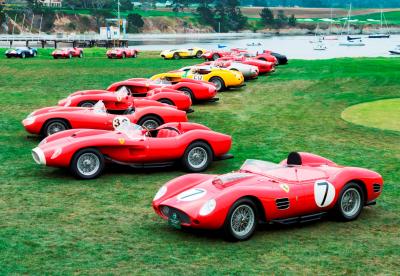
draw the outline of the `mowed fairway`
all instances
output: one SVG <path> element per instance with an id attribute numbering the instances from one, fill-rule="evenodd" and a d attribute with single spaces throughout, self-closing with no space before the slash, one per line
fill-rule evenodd
<path id="1" fill-rule="evenodd" d="M 113 82 L 133 77 L 144 77 L 198 62 L 194 60 L 164 61 L 153 53 L 142 53 L 138 59 L 106 60 L 103 50 L 88 51 L 85 59 L 55 60 L 48 56 L 50 50 L 44 50 L 38 59 L 3 59 L 4 51 L 0 51 L 0 111 L 0 274 L 15 273 L 44 274 L 183 274 L 333 274 L 399 274 L 400 242 L 400 188 L 400 133 L 358 126 L 341 120 L 341 113 L 346 107 L 363 102 L 400 96 L 399 59 L 345 59 L 310 61 L 291 60 L 289 65 L 281 67 L 273 74 L 248 83 L 244 88 L 220 93 L 220 103 L 194 105 L 195 112 L 188 115 L 192 121 L 204 124 L 217 131 L 232 134 L 234 141 L 232 152 L 236 159 L 214 163 L 208 173 L 223 173 L 237 169 L 246 158 L 263 159 L 278 162 L 286 157 L 289 151 L 309 151 L 329 158 L 340 164 L 364 167 L 380 172 L 385 180 L 384 190 L 376 206 L 365 208 L 358 221 L 342 223 L 327 219 L 313 223 L 286 227 L 262 226 L 248 242 L 232 243 L 224 241 L 218 233 L 198 231 L 179 231 L 171 228 L 153 212 L 151 205 L 152 198 L 160 186 L 171 179 L 184 173 L 178 169 L 150 170 L 144 171 L 118 167 L 106 170 L 105 174 L 93 181 L 77 181 L 65 170 L 36 166 L 31 156 L 31 150 L 39 143 L 38 139 L 29 138 L 19 122 L 35 109 L 56 104 L 58 100 L 77 90 L 106 87 Z"/>

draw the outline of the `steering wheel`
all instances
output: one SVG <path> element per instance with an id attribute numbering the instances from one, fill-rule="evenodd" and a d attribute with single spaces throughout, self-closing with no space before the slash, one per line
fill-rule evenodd
<path id="1" fill-rule="evenodd" d="M 181 133 L 177 128 L 168 126 L 166 126 L 158 130 L 166 129 L 171 130 L 177 132 L 180 136 Z"/>

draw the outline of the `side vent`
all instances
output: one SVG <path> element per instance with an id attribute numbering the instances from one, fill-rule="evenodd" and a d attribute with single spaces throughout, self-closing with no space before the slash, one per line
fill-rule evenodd
<path id="1" fill-rule="evenodd" d="M 376 194 L 377 193 L 381 191 L 381 185 L 379 184 L 373 184 L 373 190 Z"/>
<path id="2" fill-rule="evenodd" d="M 277 209 L 281 210 L 285 210 L 289 208 L 290 206 L 289 199 L 287 198 L 283 198 L 279 199 L 276 199 L 276 203 Z"/>

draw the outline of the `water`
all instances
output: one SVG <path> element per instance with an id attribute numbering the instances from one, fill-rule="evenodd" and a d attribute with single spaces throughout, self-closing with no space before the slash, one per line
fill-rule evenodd
<path id="1" fill-rule="evenodd" d="M 388 52 L 400 44 L 400 35 L 393 35 L 389 38 L 379 39 L 371 39 L 366 36 L 363 37 L 363 41 L 367 46 L 339 46 L 339 44 L 344 38 L 339 38 L 339 40 L 331 40 L 323 42 L 327 45 L 327 50 L 321 51 L 314 50 L 314 45 L 310 41 L 316 39 L 312 36 L 284 36 L 264 37 L 248 35 L 234 38 L 230 37 L 218 38 L 216 33 L 216 38 L 197 38 L 194 36 L 187 35 L 187 37 L 160 37 L 152 36 L 148 37 L 144 36 L 142 39 L 136 38 L 128 44 L 131 46 L 140 50 L 148 50 L 159 51 L 167 49 L 181 48 L 200 47 L 207 49 L 218 49 L 218 44 L 227 45 L 224 49 L 237 48 L 246 48 L 250 50 L 259 51 L 267 49 L 287 55 L 289 59 L 324 59 L 346 57 L 388 57 L 393 56 Z M 262 46 L 247 46 L 248 43 L 262 44 Z"/>

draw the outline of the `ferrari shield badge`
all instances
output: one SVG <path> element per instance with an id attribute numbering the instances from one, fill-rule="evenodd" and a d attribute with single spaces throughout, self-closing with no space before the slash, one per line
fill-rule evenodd
<path id="1" fill-rule="evenodd" d="M 125 139 L 124 138 L 120 138 L 118 139 L 120 144 L 123 145 L 125 143 Z"/>
<path id="2" fill-rule="evenodd" d="M 288 185 L 286 184 L 280 184 L 280 187 L 287 193 L 289 193 L 290 189 Z"/>

